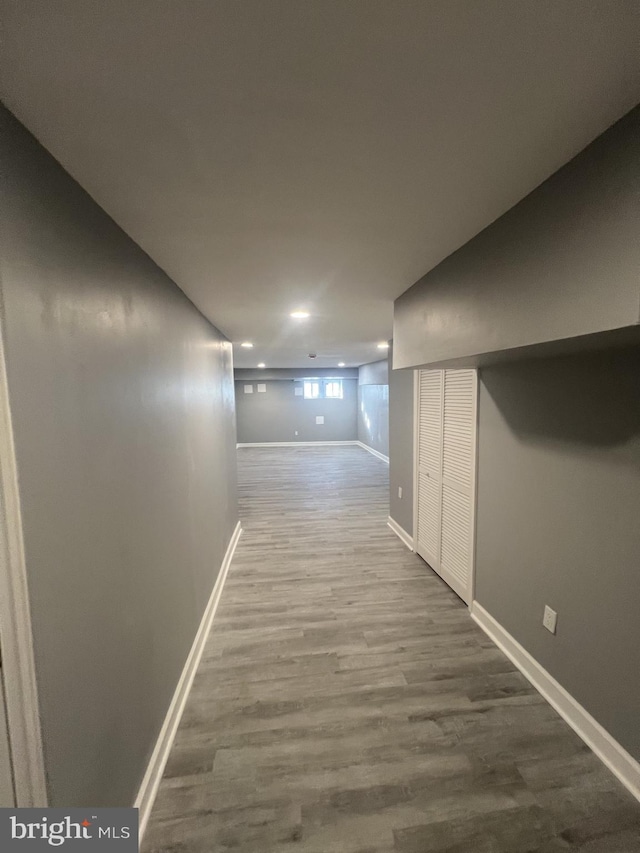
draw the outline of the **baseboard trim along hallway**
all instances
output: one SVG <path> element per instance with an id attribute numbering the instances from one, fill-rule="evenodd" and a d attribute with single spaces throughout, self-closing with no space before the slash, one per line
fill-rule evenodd
<path id="1" fill-rule="evenodd" d="M 370 453 L 389 465 L 389 457 L 381 453 L 373 448 L 358 440 L 345 440 L 343 441 L 310 441 L 288 442 L 268 442 L 246 443 L 237 443 L 236 448 L 254 448 L 263 447 L 267 448 L 284 447 L 292 447 L 311 446 L 315 447 L 326 446 L 358 446 Z"/>
<path id="2" fill-rule="evenodd" d="M 389 457 L 383 454 L 371 447 L 360 441 L 354 442 L 356 444 L 360 447 L 386 463 L 389 464 Z"/>
<path id="3" fill-rule="evenodd" d="M 142 841 L 164 771 L 197 669 L 200 663 L 207 638 L 210 632 L 225 582 L 242 529 L 240 520 L 232 535 L 219 573 L 179 680 L 134 804 L 139 810 L 139 837 Z"/>
<path id="4" fill-rule="evenodd" d="M 387 524 L 392 531 L 396 534 L 409 550 L 414 551 L 414 544 L 413 539 L 393 518 L 389 516 L 387 522 Z"/>
<path id="5" fill-rule="evenodd" d="M 474 620 L 529 681 L 628 790 L 640 801 L 640 765 L 569 693 L 475 600 L 471 608 L 471 615 Z"/>
<path id="6" fill-rule="evenodd" d="M 287 442 L 269 442 L 247 443 L 238 443 L 236 448 L 278 447 L 321 446 L 352 446 L 359 445 L 360 442 L 353 440 L 335 441 L 309 441 Z"/>

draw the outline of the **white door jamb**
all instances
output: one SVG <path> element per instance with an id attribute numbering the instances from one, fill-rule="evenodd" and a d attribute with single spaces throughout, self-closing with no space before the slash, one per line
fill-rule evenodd
<path id="1" fill-rule="evenodd" d="M 14 788 L 17 807 L 46 807 L 47 796 L 35 669 L 19 489 L 4 350 L 3 331 L 0 327 L 0 634 L 9 741 L 12 758 Z"/>

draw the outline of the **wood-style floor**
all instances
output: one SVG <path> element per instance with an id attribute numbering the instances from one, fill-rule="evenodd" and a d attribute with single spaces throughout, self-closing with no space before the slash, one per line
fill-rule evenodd
<path id="1" fill-rule="evenodd" d="M 144 844 L 144 850 L 206 853 L 437 853 L 623 853 L 640 852 L 640 807 L 474 623 L 464 605 L 419 558 L 407 550 L 386 526 L 388 507 L 387 466 L 358 447 L 240 449 L 239 453 L 241 514 L 244 529 L 207 646 L 166 770 Z"/>

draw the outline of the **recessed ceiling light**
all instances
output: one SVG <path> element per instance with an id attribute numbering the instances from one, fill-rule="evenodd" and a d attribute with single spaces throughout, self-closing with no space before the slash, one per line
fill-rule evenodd
<path id="1" fill-rule="evenodd" d="M 377 345 L 377 347 L 380 349 L 387 349 L 390 347 L 389 346 L 388 342 L 382 342 Z"/>
<path id="2" fill-rule="evenodd" d="M 343 367 L 345 367 L 345 363 L 343 362 L 341 362 L 337 365 L 342 368 Z"/>
<path id="3" fill-rule="evenodd" d="M 305 319 L 309 317 L 309 312 L 300 310 L 296 311 L 291 312 L 290 316 L 295 319 Z"/>
<path id="4" fill-rule="evenodd" d="M 266 367 L 265 363 L 262 363 L 262 362 L 257 365 L 259 369 L 260 368 L 264 368 Z"/>
<path id="5" fill-rule="evenodd" d="M 253 343 L 246 341 L 241 343 L 241 347 L 246 348 L 253 348 Z"/>

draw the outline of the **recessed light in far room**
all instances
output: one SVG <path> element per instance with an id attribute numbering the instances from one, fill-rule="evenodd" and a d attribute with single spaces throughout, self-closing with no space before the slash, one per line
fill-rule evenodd
<path id="1" fill-rule="evenodd" d="M 295 319 L 306 319 L 310 316 L 309 312 L 301 310 L 298 310 L 291 312 L 290 316 Z"/>
<path id="2" fill-rule="evenodd" d="M 382 343 L 378 343 L 377 348 L 380 349 L 388 349 L 389 347 L 389 343 L 387 342 L 380 342 Z"/>
<path id="3" fill-rule="evenodd" d="M 338 365 L 338 367 L 342 368 L 345 367 L 345 363 L 344 362 L 340 362 Z"/>
<path id="4" fill-rule="evenodd" d="M 253 348 L 253 343 L 246 341 L 241 343 L 241 347 L 244 348 Z"/>
<path id="5" fill-rule="evenodd" d="M 266 364 L 261 362 L 256 366 L 259 368 L 265 368 L 266 366 Z"/>

